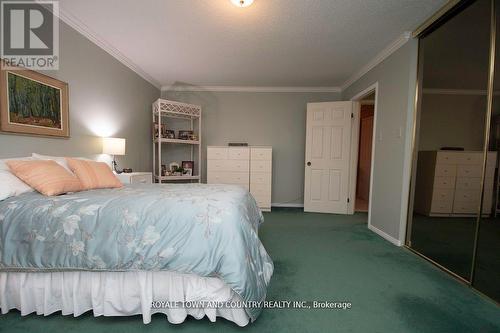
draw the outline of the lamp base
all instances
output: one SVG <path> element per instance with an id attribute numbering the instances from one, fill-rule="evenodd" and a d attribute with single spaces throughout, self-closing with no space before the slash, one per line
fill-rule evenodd
<path id="1" fill-rule="evenodd" d="M 112 168 L 112 169 L 115 173 L 120 174 L 123 172 L 119 170 L 117 168 L 117 163 L 114 156 L 113 155 Z"/>

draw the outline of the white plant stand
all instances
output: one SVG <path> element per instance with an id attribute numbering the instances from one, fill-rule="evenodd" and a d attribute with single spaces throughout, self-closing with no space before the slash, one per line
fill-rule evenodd
<path id="1" fill-rule="evenodd" d="M 163 183 L 171 181 L 179 181 L 200 182 L 201 178 L 201 113 L 201 106 L 172 101 L 159 98 L 152 105 L 153 124 L 158 123 L 158 132 L 155 138 L 153 134 L 153 178 L 155 183 Z M 190 150 L 191 160 L 196 162 L 191 176 L 161 176 L 162 156 L 167 154 L 162 149 L 164 145 L 181 145 Z M 198 140 L 171 139 L 162 137 L 161 128 L 161 124 L 165 122 L 169 118 L 174 118 L 184 120 L 189 124 L 189 129 L 194 131 L 198 135 Z M 197 154 L 197 160 L 194 158 Z"/>

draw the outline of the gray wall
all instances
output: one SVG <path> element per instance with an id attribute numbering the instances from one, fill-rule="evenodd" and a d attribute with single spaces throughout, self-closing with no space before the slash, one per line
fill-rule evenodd
<path id="1" fill-rule="evenodd" d="M 349 99 L 378 81 L 377 115 L 376 115 L 374 168 L 371 209 L 371 222 L 372 226 L 404 244 L 404 237 L 409 189 L 409 165 L 411 161 L 411 128 L 414 111 L 413 104 L 416 80 L 417 60 L 417 40 L 411 40 L 343 91 L 342 98 Z"/>
<path id="2" fill-rule="evenodd" d="M 61 21 L 60 30 L 60 70 L 47 73 L 43 73 L 69 83 L 69 106 L 71 139 L 63 139 L 16 135 L 0 133 L 0 157 L 12 157 L 29 156 L 33 152 L 62 156 L 73 156 L 96 157 L 102 150 L 100 135 L 127 138 L 127 155 L 117 159 L 121 166 L 131 167 L 138 171 L 151 171 L 151 103 L 160 96 L 160 91 L 100 48 Z"/>
<path id="3" fill-rule="evenodd" d="M 229 142 L 247 142 L 251 145 L 268 145 L 273 147 L 273 180 L 272 203 L 292 203 L 303 204 L 305 144 L 306 112 L 306 103 L 313 102 L 335 101 L 340 99 L 340 93 L 267 93 L 239 92 L 186 92 L 164 91 L 162 97 L 178 101 L 201 105 L 203 121 L 202 126 L 202 179 L 206 180 L 206 163 L 205 158 L 207 145 L 225 145 Z"/>

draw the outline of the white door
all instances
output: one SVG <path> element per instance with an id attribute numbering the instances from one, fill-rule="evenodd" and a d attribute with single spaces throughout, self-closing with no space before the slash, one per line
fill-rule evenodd
<path id="1" fill-rule="evenodd" d="M 307 108 L 305 183 L 304 200 L 304 211 L 313 212 L 348 214 L 349 181 L 352 121 L 353 109 L 353 102 L 327 102 L 325 103 L 308 103 Z"/>

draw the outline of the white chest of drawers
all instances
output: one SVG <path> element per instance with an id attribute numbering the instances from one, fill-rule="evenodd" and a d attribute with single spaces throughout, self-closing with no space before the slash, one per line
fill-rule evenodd
<path id="1" fill-rule="evenodd" d="M 272 147 L 263 146 L 239 147 L 209 146 L 207 149 L 207 183 L 212 184 L 218 183 L 239 185 L 250 191 L 253 196 L 262 210 L 267 211 L 271 211 L 272 173 Z"/>
<path id="2" fill-rule="evenodd" d="M 256 200 L 259 206 L 262 210 L 271 211 L 272 174 L 272 147 L 250 147 L 250 191 Z"/>
<path id="3" fill-rule="evenodd" d="M 418 158 L 415 198 L 415 212 L 430 216 L 465 216 L 477 214 L 479 207 L 483 157 L 483 151 L 420 151 Z M 487 161 L 484 188 L 484 194 L 482 214 L 489 215 L 492 207 L 494 191 L 494 178 L 497 154 L 496 152 L 489 152 Z"/>

